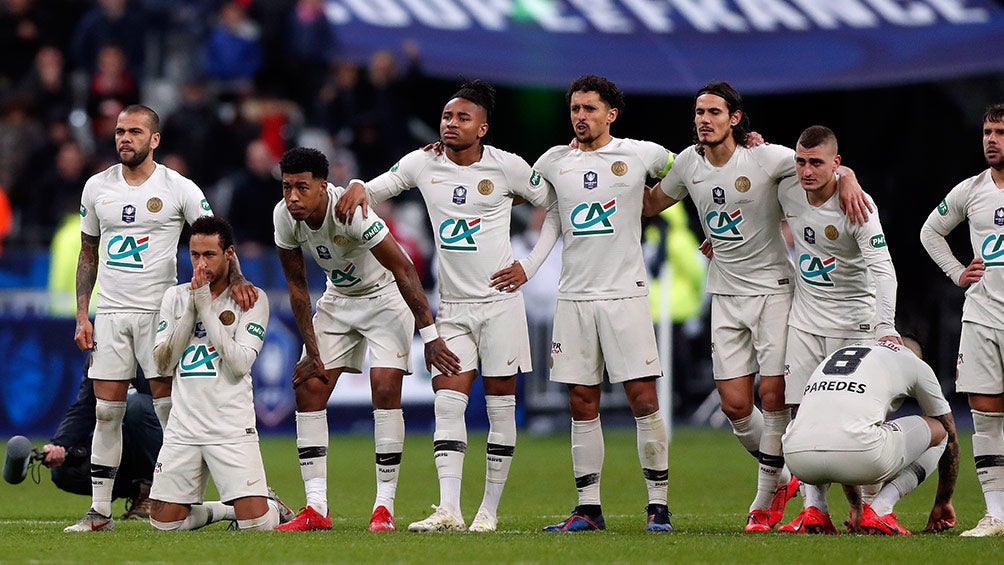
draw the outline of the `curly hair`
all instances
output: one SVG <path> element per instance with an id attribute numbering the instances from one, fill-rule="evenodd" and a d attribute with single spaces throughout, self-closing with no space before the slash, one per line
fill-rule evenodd
<path id="1" fill-rule="evenodd" d="M 576 92 L 597 92 L 599 96 L 609 107 L 617 109 L 619 113 L 623 111 L 625 104 L 623 92 L 611 81 L 604 77 L 589 74 L 581 76 L 574 80 L 566 93 L 566 103 L 570 103 L 572 94 Z"/>
<path id="2" fill-rule="evenodd" d="M 483 108 L 486 112 L 487 117 L 486 122 L 491 123 L 495 108 L 495 103 L 496 89 L 490 84 L 479 79 L 475 79 L 464 82 L 461 86 L 458 91 L 451 96 L 451 100 L 455 98 L 461 98 L 469 101 Z"/>
<path id="3" fill-rule="evenodd" d="M 318 179 L 327 179 L 329 170 L 329 163 L 326 156 L 317 149 L 301 147 L 297 147 L 286 151 L 279 162 L 281 174 L 296 174 L 306 172 L 311 173 L 313 178 Z"/>
<path id="4" fill-rule="evenodd" d="M 984 123 L 991 122 L 1004 122 L 1004 103 L 997 103 L 987 107 L 984 116 Z"/>
<path id="5" fill-rule="evenodd" d="M 190 231 L 191 235 L 218 235 L 221 246 L 224 251 L 234 245 L 233 229 L 229 222 L 224 218 L 217 216 L 201 216 L 192 223 Z"/>

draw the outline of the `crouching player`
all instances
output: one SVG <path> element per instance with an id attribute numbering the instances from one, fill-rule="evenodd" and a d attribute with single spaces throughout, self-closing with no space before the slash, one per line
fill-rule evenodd
<path id="1" fill-rule="evenodd" d="M 190 250 L 194 273 L 191 282 L 169 288 L 163 297 L 154 351 L 159 374 L 175 376 L 172 392 L 173 407 L 164 434 L 164 443 L 155 466 L 151 494 L 151 525 L 158 530 L 192 530 L 216 521 L 236 519 L 241 530 L 273 530 L 280 522 L 280 514 L 290 518 L 292 513 L 268 488 L 258 442 L 250 370 L 262 346 L 270 310 L 265 292 L 258 288 L 259 300 L 247 311 L 242 311 L 228 292 L 230 260 L 234 253 L 231 225 L 217 216 L 200 217 L 191 225 Z M 208 476 L 212 475 L 223 502 L 203 502 Z"/>
<path id="2" fill-rule="evenodd" d="M 942 531 L 954 527 L 955 515 L 952 500 L 959 464 L 959 446 L 950 407 L 931 368 L 920 359 L 920 348 L 915 340 L 904 338 L 905 347 L 886 341 L 844 347 L 829 355 L 815 370 L 806 385 L 799 415 L 789 426 L 782 440 L 789 469 L 803 481 L 811 484 L 842 483 L 850 505 L 850 518 L 845 523 L 852 532 L 894 535 L 911 535 L 897 521 L 893 506 L 937 468 L 939 480 L 934 503 L 925 531 Z M 924 416 L 907 416 L 888 421 L 885 416 L 897 410 L 907 396 L 917 399 Z M 862 503 L 860 485 L 876 484 L 884 485 L 870 504 Z"/>

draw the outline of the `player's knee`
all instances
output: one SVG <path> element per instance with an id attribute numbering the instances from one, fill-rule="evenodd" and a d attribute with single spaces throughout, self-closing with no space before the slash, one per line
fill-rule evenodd
<path id="1" fill-rule="evenodd" d="M 937 419 L 925 417 L 925 419 L 931 431 L 930 447 L 933 447 L 943 443 L 947 440 L 947 431 L 942 423 Z"/>
<path id="2" fill-rule="evenodd" d="M 275 508 L 269 506 L 268 510 L 263 515 L 256 518 L 248 519 L 238 519 L 238 526 L 241 531 L 272 531 L 278 526 L 279 520 L 278 513 Z"/>
<path id="3" fill-rule="evenodd" d="M 168 522 L 162 522 L 157 520 L 151 515 L 150 522 L 151 526 L 155 529 L 161 531 L 179 531 L 183 523 L 183 520 L 172 521 Z"/>
<path id="4" fill-rule="evenodd" d="M 736 399 L 729 399 L 723 398 L 721 402 L 721 410 L 730 421 L 739 420 L 748 416 L 749 416 L 752 411 L 752 406 L 751 402 L 743 401 Z"/>
<path id="5" fill-rule="evenodd" d="M 120 402 L 108 401 L 101 399 L 97 399 L 95 407 L 95 417 L 98 424 L 120 424 L 124 417 L 126 410 L 126 402 Z"/>
<path id="6" fill-rule="evenodd" d="M 401 391 L 400 386 L 400 382 L 396 383 L 383 381 L 376 381 L 372 383 L 371 390 L 373 407 L 377 409 L 395 409 L 400 407 Z"/>

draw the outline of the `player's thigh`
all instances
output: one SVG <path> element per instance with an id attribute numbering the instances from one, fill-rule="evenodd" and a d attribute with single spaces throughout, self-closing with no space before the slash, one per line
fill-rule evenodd
<path id="1" fill-rule="evenodd" d="M 553 330 L 550 375 L 550 381 L 576 385 L 595 386 L 602 383 L 604 366 L 600 347 L 594 301 L 581 301 L 557 300 Z"/>
<path id="2" fill-rule="evenodd" d="M 157 369 L 153 354 L 156 337 L 158 330 L 158 313 L 137 313 L 132 316 L 132 331 L 134 352 L 138 363 L 147 379 L 154 379 L 158 377 L 170 378 L 174 375 L 160 375 Z"/>
<path id="3" fill-rule="evenodd" d="M 811 375 L 818 365 L 826 357 L 826 338 L 792 327 L 788 327 L 785 357 L 785 402 L 790 405 L 796 405 L 801 403 L 805 387 Z"/>
<path id="4" fill-rule="evenodd" d="M 164 443 L 161 448 L 154 467 L 153 478 L 150 494 L 151 499 L 177 504 L 199 504 L 203 501 L 209 473 L 203 458 L 201 446 L 170 443 Z"/>
<path id="5" fill-rule="evenodd" d="M 596 325 L 600 343 L 601 354 L 611 383 L 618 383 L 646 377 L 660 376 L 661 368 L 651 314 L 651 306 L 647 296 L 621 299 L 593 301 L 593 306 L 596 313 Z"/>
<path id="6" fill-rule="evenodd" d="M 712 359 L 714 379 L 725 380 L 758 372 L 755 350 L 750 329 L 751 319 L 749 301 L 754 301 L 759 297 L 712 295 L 711 306 Z"/>
<path id="7" fill-rule="evenodd" d="M 756 297 L 762 300 L 759 313 L 756 320 L 751 326 L 753 344 L 756 351 L 760 375 L 779 376 L 784 372 L 785 353 L 789 314 L 792 300 L 792 293 L 783 293 Z M 751 302 L 750 307 L 754 307 L 755 303 Z"/>
<path id="8" fill-rule="evenodd" d="M 992 395 L 1004 393 L 1004 362 L 1001 345 L 1004 341 L 1004 332 L 979 324 L 963 321 L 958 356 L 956 391 L 962 393 Z"/>
<path id="9" fill-rule="evenodd" d="M 347 372 L 360 373 L 364 364 L 366 349 L 366 339 L 357 329 L 357 321 L 362 315 L 355 311 L 356 305 L 354 299 L 326 294 L 318 301 L 316 312 L 313 318 L 313 325 L 321 361 L 326 370 L 341 368 Z"/>
<path id="10" fill-rule="evenodd" d="M 480 303 L 477 311 L 471 313 L 480 317 L 477 324 L 473 325 L 473 334 L 477 345 L 482 377 L 507 377 L 521 372 L 526 373 L 532 371 L 529 336 L 525 307 L 522 294 L 517 294 L 512 298 Z"/>
<path id="11" fill-rule="evenodd" d="M 897 445 L 897 449 L 901 450 L 902 463 L 904 467 L 914 462 L 931 447 L 932 434 L 930 425 L 922 416 L 912 415 L 889 421 L 888 425 L 894 432 L 892 436 Z"/>
<path id="12" fill-rule="evenodd" d="M 103 380 L 130 381 L 135 377 L 138 362 L 132 336 L 136 313 L 100 313 L 95 316 L 94 327 L 95 348 L 90 352 L 88 376 L 92 379 Z"/>
<path id="13" fill-rule="evenodd" d="M 462 373 L 477 371 L 479 363 L 478 346 L 472 327 L 472 303 L 442 302 L 437 315 L 436 325 L 440 336 L 446 343 L 449 349 L 459 358 Z M 434 377 L 442 373 L 433 365 L 431 373 Z"/>
<path id="14" fill-rule="evenodd" d="M 365 337 L 370 353 L 370 366 L 401 370 L 408 374 L 412 373 L 411 366 L 411 346 L 414 334 L 415 323 L 414 316 L 396 288 L 394 292 L 368 299 L 369 305 L 364 318 L 358 321 L 359 332 Z"/>
<path id="15" fill-rule="evenodd" d="M 230 502 L 238 498 L 254 496 L 268 496 L 268 488 L 258 441 L 203 446 L 203 451 L 207 466 L 223 502 Z"/>

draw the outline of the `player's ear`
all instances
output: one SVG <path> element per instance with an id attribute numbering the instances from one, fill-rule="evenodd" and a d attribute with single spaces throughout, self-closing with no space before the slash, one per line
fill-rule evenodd
<path id="1" fill-rule="evenodd" d="M 150 148 L 151 150 L 156 149 L 159 145 L 161 137 L 160 132 L 154 132 L 151 137 Z"/>
<path id="2" fill-rule="evenodd" d="M 837 154 L 834 158 L 834 166 L 833 164 L 834 169 L 840 166 L 842 161 L 841 155 Z"/>
<path id="3" fill-rule="evenodd" d="M 735 110 L 730 116 L 730 125 L 735 126 L 739 124 L 742 119 L 742 114 L 743 116 L 742 110 Z"/>
<path id="4" fill-rule="evenodd" d="M 619 110 L 616 108 L 610 108 L 606 122 L 608 125 L 614 122 L 617 118 L 619 114 Z"/>

